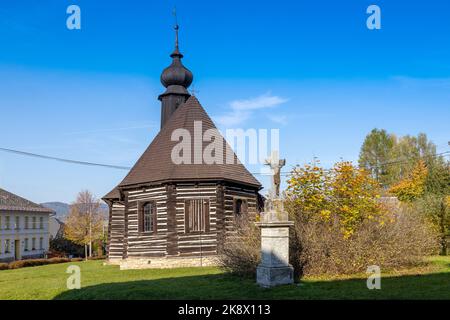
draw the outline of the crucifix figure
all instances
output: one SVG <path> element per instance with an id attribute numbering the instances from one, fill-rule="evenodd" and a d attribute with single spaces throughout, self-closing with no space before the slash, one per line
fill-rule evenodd
<path id="1" fill-rule="evenodd" d="M 274 151 L 273 151 L 270 158 L 266 159 L 265 162 L 266 165 L 269 165 L 272 171 L 272 185 L 269 194 L 271 198 L 279 198 L 280 194 L 280 182 L 281 184 L 280 172 L 282 167 L 285 166 L 285 159 L 279 159 L 278 154 L 278 152 Z"/>

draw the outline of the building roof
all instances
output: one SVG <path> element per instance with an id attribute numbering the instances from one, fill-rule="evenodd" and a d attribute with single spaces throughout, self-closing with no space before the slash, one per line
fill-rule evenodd
<path id="1" fill-rule="evenodd" d="M 178 129 L 184 129 L 190 132 L 191 138 L 191 145 L 192 155 L 194 152 L 194 121 L 201 121 L 202 125 L 202 134 L 209 129 L 216 129 L 214 123 L 200 104 L 196 97 L 192 96 L 175 111 L 144 153 L 119 185 L 119 187 L 125 187 L 135 185 L 151 183 L 159 183 L 175 181 L 188 181 L 223 180 L 251 186 L 259 189 L 261 186 L 260 182 L 238 161 L 236 156 L 230 147 L 222 136 L 221 137 L 223 144 L 223 164 L 207 164 L 202 161 L 202 164 L 193 164 L 193 155 L 191 158 L 191 164 L 175 164 L 172 160 L 171 154 L 174 147 L 181 142 L 171 140 L 173 132 Z M 235 160 L 234 163 L 228 164 L 225 160 L 227 154 L 232 154 Z M 202 150 L 212 142 L 202 142 Z M 117 191 L 114 190 L 106 196 L 110 196 Z"/>
<path id="2" fill-rule="evenodd" d="M 104 200 L 117 199 L 121 198 L 120 197 L 120 193 L 118 187 L 116 187 L 108 193 L 103 197 Z"/>
<path id="3" fill-rule="evenodd" d="M 49 213 L 53 213 L 54 211 L 16 195 L 5 190 L 0 188 L 0 210 L 5 211 L 17 211 L 32 212 Z"/>

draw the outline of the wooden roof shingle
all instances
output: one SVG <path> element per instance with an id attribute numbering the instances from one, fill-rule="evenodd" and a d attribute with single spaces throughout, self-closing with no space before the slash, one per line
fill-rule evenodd
<path id="1" fill-rule="evenodd" d="M 227 154 L 232 154 L 236 160 L 237 158 L 235 154 L 222 136 L 223 142 L 223 164 L 205 164 L 202 159 L 202 164 L 193 164 L 193 154 L 191 158 L 191 164 L 175 164 L 172 160 L 171 155 L 173 147 L 180 142 L 171 140 L 172 133 L 177 129 L 187 129 L 191 135 L 191 146 L 192 154 L 194 151 L 194 121 L 201 121 L 202 127 L 202 134 L 209 129 L 216 129 L 214 123 L 200 104 L 196 97 L 192 96 L 175 111 L 161 130 L 118 187 L 128 187 L 134 185 L 153 183 L 158 183 L 176 181 L 191 181 L 220 180 L 229 181 L 254 187 L 260 189 L 262 184 L 238 161 L 231 164 L 226 163 L 225 159 Z M 206 142 L 202 141 L 202 151 L 210 142 Z"/>

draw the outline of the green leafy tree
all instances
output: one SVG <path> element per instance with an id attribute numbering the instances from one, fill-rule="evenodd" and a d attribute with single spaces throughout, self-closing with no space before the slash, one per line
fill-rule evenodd
<path id="1" fill-rule="evenodd" d="M 371 173 L 373 178 L 384 186 L 386 186 L 392 183 L 392 179 L 389 171 L 390 167 L 385 165 L 387 163 L 392 159 L 392 151 L 396 142 L 396 137 L 388 133 L 383 129 L 373 129 L 366 137 L 360 151 L 359 160 L 359 167 L 365 169 Z"/>
<path id="2" fill-rule="evenodd" d="M 433 161 L 429 167 L 428 174 L 425 183 L 425 189 L 426 195 L 424 208 L 431 217 L 433 221 L 438 228 L 441 238 L 441 254 L 446 255 L 448 250 L 446 237 L 450 235 L 450 161 L 445 161 L 443 157 L 438 157 Z"/>
<path id="3" fill-rule="evenodd" d="M 431 166 L 436 157 L 436 148 L 435 144 L 428 140 L 426 134 L 420 133 L 417 137 L 408 135 L 401 137 L 397 139 L 392 150 L 391 159 L 393 159 L 390 165 L 390 170 L 391 181 L 394 183 L 398 182 L 411 174 L 419 160 L 423 160 L 426 164 L 427 168 Z"/>

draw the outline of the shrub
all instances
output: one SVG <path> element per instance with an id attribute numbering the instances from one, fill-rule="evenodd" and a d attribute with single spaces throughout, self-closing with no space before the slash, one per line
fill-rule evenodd
<path id="1" fill-rule="evenodd" d="M 307 165 L 303 168 L 296 168 L 288 182 L 285 207 L 295 224 L 290 233 L 290 262 L 294 267 L 296 280 L 303 275 L 324 274 L 347 274 L 366 271 L 368 266 L 376 265 L 384 269 L 401 268 L 420 263 L 425 255 L 436 253 L 439 243 L 438 233 L 426 215 L 410 207 L 380 200 L 378 184 L 363 170 L 355 168 L 350 162 L 341 162 L 336 164 L 332 170 L 327 171 L 321 168 L 317 164 Z M 252 223 L 246 225 L 238 225 L 236 238 L 230 240 L 221 251 L 221 264 L 226 270 L 243 275 L 253 275 L 260 257 L 259 232 Z"/>
<path id="2" fill-rule="evenodd" d="M 242 219 L 237 221 L 236 222 L 236 235 L 228 239 L 219 249 L 219 263 L 222 268 L 227 271 L 242 276 L 252 276 L 256 273 L 256 268 L 259 263 L 260 257 L 260 232 L 258 227 L 251 221 Z"/>
<path id="3" fill-rule="evenodd" d="M 410 204 L 410 208 L 416 208 L 416 210 L 422 213 L 426 216 L 431 220 L 438 230 L 440 238 L 441 250 L 441 255 L 446 255 L 448 246 L 446 237 L 450 234 L 450 206 L 448 202 L 450 198 L 450 196 L 435 194 L 430 193 L 417 200 Z"/>
<path id="4" fill-rule="evenodd" d="M 57 237 L 50 240 L 50 250 L 49 254 L 52 256 L 56 257 L 77 256 L 77 257 L 84 256 L 84 247 L 77 244 L 67 239 L 62 236 L 57 236 Z"/>
<path id="5" fill-rule="evenodd" d="M 389 220 L 383 223 L 372 220 L 366 220 L 360 224 L 352 236 L 348 238 L 342 237 L 339 223 L 335 222 L 330 225 L 319 221 L 305 221 L 296 225 L 291 238 L 292 247 L 301 247 L 301 250 L 297 250 L 291 257 L 292 264 L 299 270 L 297 274 L 315 275 L 320 274 L 348 274 L 360 272 L 365 272 L 368 266 L 373 265 L 379 266 L 383 269 L 394 269 L 416 265 L 422 262 L 423 257 L 437 252 L 439 242 L 436 231 L 425 217 L 418 212 L 404 209 L 389 214 Z"/>
<path id="6" fill-rule="evenodd" d="M 375 220 L 364 220 L 350 237 L 343 237 L 340 223 L 331 215 L 333 223 L 326 223 L 319 220 L 299 219 L 290 231 L 290 262 L 294 268 L 296 281 L 305 275 L 333 274 L 331 275 L 365 272 L 370 265 L 378 265 L 382 270 L 402 268 L 420 264 L 425 256 L 437 253 L 439 246 L 439 239 L 438 234 L 432 224 L 420 212 L 405 208 L 394 210 L 388 215 L 389 219 L 384 223 L 380 223 Z M 219 260 L 222 268 L 237 275 L 254 277 L 257 266 L 260 260 L 260 230 L 249 223 L 244 228 L 239 227 L 235 238 L 228 241 L 220 251 Z"/>
<path id="7" fill-rule="evenodd" d="M 102 256 L 98 256 L 88 257 L 88 260 L 93 260 L 91 261 L 98 260 L 102 260 L 106 259 L 106 256 L 100 255 Z M 82 259 L 80 258 L 80 260 L 84 260 Z"/>
<path id="8" fill-rule="evenodd" d="M 9 269 L 9 267 L 7 263 L 0 263 L 0 270 L 5 270 Z"/>
<path id="9" fill-rule="evenodd" d="M 5 269 L 17 269 L 27 267 L 41 266 L 44 265 L 55 264 L 71 262 L 83 261 L 83 259 L 79 258 L 72 259 L 66 258 L 53 258 L 49 259 L 36 259 L 20 260 L 9 263 Z M 0 265 L 0 270 L 2 270 L 1 267 Z"/>

